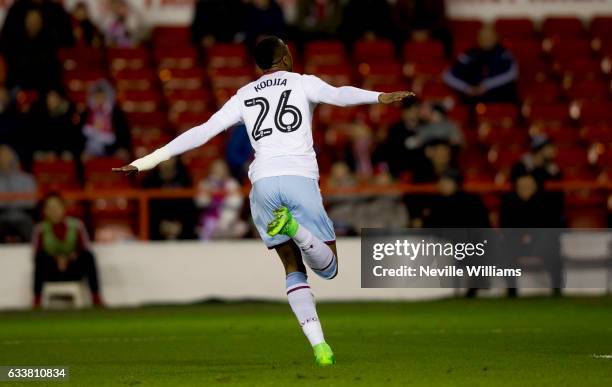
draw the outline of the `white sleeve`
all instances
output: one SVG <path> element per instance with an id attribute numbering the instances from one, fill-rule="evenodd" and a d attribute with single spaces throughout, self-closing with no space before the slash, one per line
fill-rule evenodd
<path id="1" fill-rule="evenodd" d="M 302 78 L 302 84 L 309 100 L 314 103 L 324 103 L 339 106 L 350 106 L 366 104 L 374 104 L 379 103 L 379 99 L 380 92 L 369 91 L 350 86 L 336 87 L 332 86 L 315 76 L 305 74 Z"/>
<path id="2" fill-rule="evenodd" d="M 140 171 L 152 169 L 160 163 L 167 160 L 172 157 L 205 144 L 210 139 L 224 130 L 242 121 L 241 115 L 236 96 L 233 96 L 230 100 L 226 102 L 222 108 L 214 114 L 211 117 L 207 122 L 190 129 L 180 135 L 163 147 L 158 149 L 150 154 L 131 163 L 134 166 Z"/>

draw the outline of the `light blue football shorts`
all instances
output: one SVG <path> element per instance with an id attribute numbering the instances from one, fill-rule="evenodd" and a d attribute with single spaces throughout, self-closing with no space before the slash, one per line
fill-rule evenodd
<path id="1" fill-rule="evenodd" d="M 252 216 L 255 225 L 263 241 L 268 248 L 273 248 L 288 241 L 290 237 L 283 235 L 277 235 L 271 238 L 267 233 L 267 225 L 274 218 L 273 211 L 282 206 L 286 206 L 298 222 L 311 232 L 314 236 L 327 243 L 334 242 L 336 238 L 332 222 L 325 211 L 317 180 L 300 176 L 276 176 L 274 177 L 267 177 L 257 180 L 253 185 L 249 196 Z"/>

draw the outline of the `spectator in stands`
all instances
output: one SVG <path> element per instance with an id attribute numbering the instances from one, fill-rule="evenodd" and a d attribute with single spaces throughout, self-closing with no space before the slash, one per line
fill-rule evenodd
<path id="1" fill-rule="evenodd" d="M 0 144 L 10 144 L 23 164 L 28 165 L 32 154 L 32 152 L 29 134 L 26 128 L 25 115 L 18 111 L 15 100 L 7 88 L 0 86 Z"/>
<path id="2" fill-rule="evenodd" d="M 243 31 L 245 18 L 246 6 L 242 0 L 197 0 L 194 19 L 191 28 L 192 38 L 196 46 L 204 48 L 208 48 L 217 42 L 240 42 L 244 40 L 244 33 Z"/>
<path id="3" fill-rule="evenodd" d="M 528 172 L 524 172 L 513 176 L 513 192 L 503 196 L 500 213 L 500 227 L 509 229 L 504 231 L 505 242 L 510 261 L 515 261 L 523 257 L 538 257 L 542 259 L 551 276 L 553 292 L 559 296 L 562 285 L 562 265 L 560 250 L 559 228 L 564 226 L 562 209 L 555 203 L 548 199 L 533 175 Z M 533 229 L 540 228 L 537 232 Z"/>
<path id="4" fill-rule="evenodd" d="M 111 47 L 132 47 L 139 44 L 143 37 L 143 27 L 141 19 L 137 13 L 126 0 L 110 0 L 110 13 L 104 23 L 104 31 L 106 38 L 106 44 Z"/>
<path id="5" fill-rule="evenodd" d="M 478 37 L 479 46 L 459 55 L 456 62 L 443 76 L 445 82 L 459 93 L 464 101 L 469 104 L 473 104 L 481 102 L 490 103 L 514 103 L 518 101 L 516 86 L 518 75 L 518 65 L 510 52 L 498 42 L 497 34 L 492 26 L 485 26 L 480 31 Z"/>
<path id="6" fill-rule="evenodd" d="M 352 167 L 352 168 L 360 178 L 367 178 L 372 176 L 374 168 L 373 163 L 374 141 L 372 131 L 365 123 L 357 122 L 350 125 L 348 129 L 348 133 L 350 140 L 346 150 L 346 159 Z"/>
<path id="7" fill-rule="evenodd" d="M 5 26 L 2 37 L 2 49 L 8 65 L 8 85 L 12 87 L 16 86 L 21 88 L 38 90 L 43 92 L 49 88 L 58 86 L 61 82 L 61 67 L 56 57 L 56 53 L 61 44 L 58 38 L 48 24 L 50 19 L 45 19 L 43 12 L 38 8 L 27 8 L 21 20 L 22 24 L 18 27 Z M 18 18 L 11 22 L 18 22 Z"/>
<path id="8" fill-rule="evenodd" d="M 403 173 L 409 171 L 414 165 L 417 153 L 412 141 L 415 138 L 417 129 L 421 125 L 420 112 L 420 102 L 415 99 L 407 99 L 402 102 L 401 120 L 395 124 L 390 128 L 385 142 L 380 148 L 378 154 L 383 153 L 379 157 L 385 159 L 389 165 L 389 169 L 392 175 L 397 178 Z"/>
<path id="9" fill-rule="evenodd" d="M 161 199 L 150 201 L 150 212 L 151 216 L 150 221 L 151 239 L 161 240 L 191 239 L 195 238 L 195 213 L 196 209 L 192 199 Z M 187 170 L 178 158 L 171 158 L 157 166 L 143 181 L 143 187 L 150 189 L 157 189 L 188 188 L 192 187 L 192 180 Z"/>
<path id="10" fill-rule="evenodd" d="M 435 140 L 439 140 L 446 141 L 454 147 L 461 147 L 464 143 L 464 138 L 460 129 L 452 122 L 448 118 L 446 107 L 440 103 L 424 103 L 421 115 L 425 122 L 421 125 L 417 127 L 415 136 L 409 140 L 412 148 L 420 148 L 425 144 Z"/>
<path id="11" fill-rule="evenodd" d="M 342 22 L 339 28 L 339 32 L 345 41 L 349 45 L 358 40 L 363 39 L 370 40 L 380 38 L 393 38 L 395 33 L 391 7 L 386 0 L 350 0 L 344 9 L 343 13 Z"/>
<path id="12" fill-rule="evenodd" d="M 285 36 L 286 25 L 285 24 L 282 10 L 278 5 L 275 0 L 253 0 L 248 5 L 246 10 L 245 23 L 246 41 L 249 47 L 253 47 L 259 39 L 265 36 L 270 35 L 281 37 Z"/>
<path id="13" fill-rule="evenodd" d="M 333 222 L 337 235 L 355 235 L 354 220 L 354 214 L 359 202 L 359 198 L 345 195 L 326 195 L 326 201 L 328 205 L 328 213 Z M 351 170 L 348 164 L 344 161 L 337 161 L 331 167 L 329 176 L 326 182 L 326 186 L 331 189 L 349 189 L 357 186 L 357 179 Z"/>
<path id="14" fill-rule="evenodd" d="M 72 11 L 72 31 L 74 39 L 76 45 L 95 47 L 96 48 L 103 47 L 104 39 L 101 33 L 91 19 L 89 13 L 88 7 L 86 1 L 79 1 L 74 7 Z"/>
<path id="15" fill-rule="evenodd" d="M 452 50 L 452 36 L 447 24 L 445 4 L 445 0 L 396 0 L 393 10 L 397 27 L 401 40 L 410 39 L 420 41 L 432 38 L 439 40 L 444 45 L 446 54 L 450 57 Z"/>
<path id="16" fill-rule="evenodd" d="M 82 148 L 84 140 L 83 135 L 78 126 L 80 118 L 71 104 L 64 96 L 59 89 L 51 89 L 33 110 L 35 140 L 37 143 L 34 155 L 35 159 L 46 159 L 59 157 L 65 159 L 78 159 Z"/>
<path id="17" fill-rule="evenodd" d="M 460 172 L 454 168 L 450 168 L 442 173 L 437 183 L 438 195 L 433 197 L 426 212 L 424 222 L 425 227 L 434 228 L 485 228 L 490 227 L 488 212 L 479 196 L 465 192 L 463 188 L 463 178 Z"/>
<path id="18" fill-rule="evenodd" d="M 34 201 L 25 199 L 14 201 L 0 200 L 0 243 L 19 242 L 29 241 L 30 239 L 33 226 L 33 221 L 32 217 L 35 205 Z M 0 145 L 0 194 L 36 194 L 37 190 L 37 186 L 35 181 L 32 176 L 20 170 L 19 160 L 15 152 L 7 145 Z"/>
<path id="19" fill-rule="evenodd" d="M 547 136 L 534 136 L 531 142 L 530 151 L 523 156 L 520 161 L 515 164 L 512 171 L 512 175 L 521 175 L 527 172 L 533 175 L 537 182 L 541 187 L 546 181 L 553 180 L 561 180 L 561 172 L 559 167 L 556 162 L 556 158 L 557 150 L 555 145 Z"/>
<path id="20" fill-rule="evenodd" d="M 46 196 L 42 203 L 44 218 L 36 227 L 33 238 L 35 268 L 34 273 L 34 307 L 39 307 L 41 303 L 41 295 L 44 282 L 55 281 L 78 281 L 87 278 L 92 297 L 93 304 L 97 306 L 103 305 L 100 293 L 98 277 L 95 261 L 91 248 L 89 236 L 83 223 L 78 219 L 65 215 L 65 203 L 59 194 L 53 193 Z"/>
<path id="21" fill-rule="evenodd" d="M 308 0 L 298 0 L 295 26 L 297 30 L 297 37 L 305 41 L 314 40 L 328 39 L 335 36 L 341 21 L 342 13 L 342 5 L 340 0 L 318 0 L 314 1 Z"/>
<path id="22" fill-rule="evenodd" d="M 199 235 L 202 240 L 236 238 L 240 238 L 247 234 L 248 228 L 247 224 L 240 218 L 243 206 L 243 197 L 240 184 L 230 175 L 228 167 L 224 160 L 218 159 L 212 163 L 208 177 L 198 183 L 198 188 L 199 192 L 196 198 L 196 203 L 203 211 L 200 220 Z"/>
<path id="23" fill-rule="evenodd" d="M 85 138 L 84 152 L 83 155 L 85 159 L 97 156 L 113 156 L 124 159 L 129 159 L 130 139 L 129 127 L 124 113 L 116 103 L 114 90 L 109 82 L 105 80 L 100 80 L 91 87 L 88 97 L 87 104 L 87 109 L 83 114 L 81 121 L 83 123 L 82 132 Z"/>
<path id="24" fill-rule="evenodd" d="M 423 156 L 416 164 L 414 172 L 413 181 L 420 183 L 432 183 L 437 182 L 444 172 L 454 165 L 454 156 L 452 146 L 448 141 L 441 139 L 433 139 L 424 145 Z"/>

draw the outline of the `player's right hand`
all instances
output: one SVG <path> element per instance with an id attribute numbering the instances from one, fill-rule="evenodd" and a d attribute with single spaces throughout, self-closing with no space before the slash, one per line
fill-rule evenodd
<path id="1" fill-rule="evenodd" d="M 380 94 L 378 99 L 380 104 L 391 104 L 396 102 L 400 102 L 406 98 L 414 97 L 417 95 L 413 92 L 407 91 L 396 91 L 398 92 L 384 93 Z"/>
<path id="2" fill-rule="evenodd" d="M 138 168 L 132 165 L 126 165 L 119 168 L 112 168 L 112 171 L 115 172 L 120 173 L 124 173 L 127 175 L 138 172 Z"/>

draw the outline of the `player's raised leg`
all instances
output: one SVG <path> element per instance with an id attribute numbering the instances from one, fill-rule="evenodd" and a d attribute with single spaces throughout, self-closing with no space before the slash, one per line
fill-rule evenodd
<path id="1" fill-rule="evenodd" d="M 286 288 L 288 301 L 303 331 L 313 348 L 316 364 L 323 366 L 327 366 L 335 363 L 335 357 L 330 347 L 325 341 L 323 331 L 317 314 L 314 296 L 308 283 L 304 264 L 302 263 L 300 250 L 293 241 L 289 241 L 275 248 L 284 265 L 286 274 Z"/>
<path id="2" fill-rule="evenodd" d="M 297 244 L 307 265 L 317 274 L 324 279 L 332 279 L 337 275 L 338 269 L 337 257 L 335 251 L 331 249 L 336 247 L 334 242 L 332 248 L 315 236 L 304 226 L 299 224 L 287 207 L 283 206 L 274 211 L 275 218 L 268 226 L 268 234 L 272 236 L 279 234 L 288 236 Z"/>

